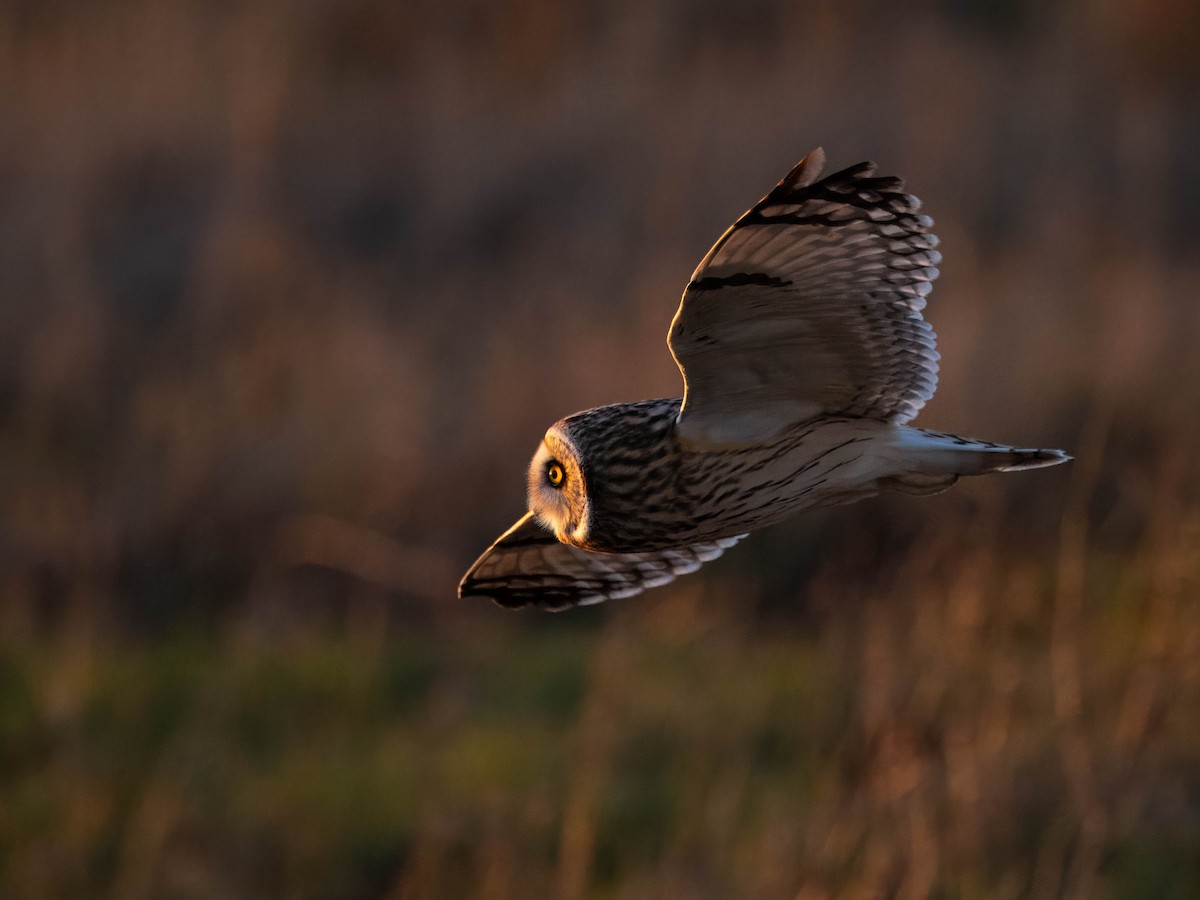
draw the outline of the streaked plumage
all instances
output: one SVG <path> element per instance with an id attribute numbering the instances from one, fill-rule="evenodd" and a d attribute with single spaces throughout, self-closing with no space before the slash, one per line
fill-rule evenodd
<path id="1" fill-rule="evenodd" d="M 873 177 L 874 165 L 865 162 L 818 181 L 824 155 L 819 149 L 803 159 L 767 196 L 733 224 L 706 255 L 691 278 L 667 338 L 685 381 L 685 396 L 602 407 L 572 415 L 550 427 L 529 468 L 529 512 L 477 560 L 460 583 L 459 596 L 486 596 L 503 605 L 555 609 L 633 595 L 698 568 L 753 530 L 809 508 L 852 502 L 887 488 L 925 495 L 946 489 L 960 476 L 1049 466 L 1070 458 L 1059 450 L 1025 450 L 906 426 L 935 391 L 938 359 L 933 331 L 920 315 L 940 261 L 930 221 L 897 177 Z"/>

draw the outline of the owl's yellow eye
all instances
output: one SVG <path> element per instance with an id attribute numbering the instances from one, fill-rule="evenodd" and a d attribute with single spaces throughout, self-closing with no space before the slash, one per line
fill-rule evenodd
<path id="1" fill-rule="evenodd" d="M 565 473 L 562 467 L 557 463 L 552 463 L 547 467 L 546 474 L 547 478 L 550 484 L 556 488 L 562 486 L 565 480 Z"/>

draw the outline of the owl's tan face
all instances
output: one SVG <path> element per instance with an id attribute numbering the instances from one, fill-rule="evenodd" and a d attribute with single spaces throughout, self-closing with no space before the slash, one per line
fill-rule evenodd
<path id="1" fill-rule="evenodd" d="M 528 476 L 528 503 L 530 511 L 545 525 L 552 529 L 560 541 L 578 546 L 586 544 L 589 521 L 589 506 L 584 475 L 573 444 L 555 428 L 550 428 L 531 461 Z"/>

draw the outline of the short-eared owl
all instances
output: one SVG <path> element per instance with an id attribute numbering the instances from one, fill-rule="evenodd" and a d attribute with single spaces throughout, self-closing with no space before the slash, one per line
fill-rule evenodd
<path id="1" fill-rule="evenodd" d="M 777 186 L 724 232 L 693 273 L 668 333 L 668 345 L 685 379 L 684 397 L 613 405 L 576 413 L 551 426 L 537 449 L 528 472 L 528 511 L 475 562 L 459 585 L 459 595 L 488 597 L 505 606 L 556 609 L 634 595 L 692 571 L 759 528 L 806 509 L 850 502 L 889 489 L 927 495 L 946 489 L 961 476 L 1029 469 L 1062 463 L 1070 458 L 1060 450 L 1022 449 L 907 426 L 935 391 L 937 368 L 934 333 L 920 315 L 940 261 L 930 221 L 897 177 L 874 177 L 874 165 L 866 162 L 818 180 L 825 158 L 820 148 L 804 158 Z"/>

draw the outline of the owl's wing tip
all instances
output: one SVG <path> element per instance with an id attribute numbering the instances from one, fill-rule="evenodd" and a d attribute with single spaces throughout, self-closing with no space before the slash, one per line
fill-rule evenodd
<path id="1" fill-rule="evenodd" d="M 479 598 L 489 599 L 489 595 L 480 591 L 476 574 L 477 570 L 491 552 L 490 548 L 473 563 L 460 580 L 457 586 L 456 592 L 458 600 L 469 600 Z"/>
<path id="2" fill-rule="evenodd" d="M 504 591 L 495 591 L 491 592 L 473 587 L 465 588 L 460 585 L 458 592 L 458 600 L 467 602 L 490 601 L 500 607 L 507 609 L 518 609 L 530 605 L 531 601 L 526 598 L 517 598 Z"/>
<path id="3" fill-rule="evenodd" d="M 794 191 L 808 186 L 816 182 L 825 166 L 825 153 L 822 147 L 818 146 L 803 157 L 780 183 L 777 189 L 782 188 L 788 191 Z"/>

